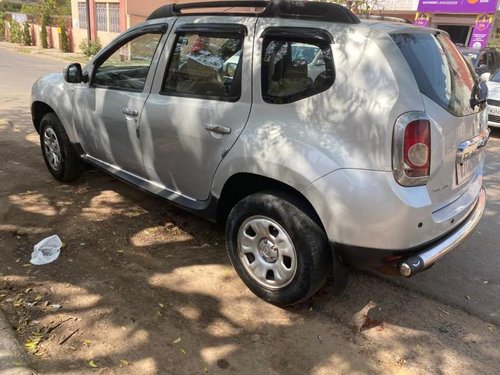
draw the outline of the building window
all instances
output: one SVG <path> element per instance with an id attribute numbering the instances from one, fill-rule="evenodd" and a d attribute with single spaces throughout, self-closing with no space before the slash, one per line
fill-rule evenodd
<path id="1" fill-rule="evenodd" d="M 78 10 L 79 28 L 82 29 L 88 29 L 87 7 L 85 2 L 79 2 L 78 5 Z"/>
<path id="2" fill-rule="evenodd" d="M 109 3 L 109 31 L 112 32 L 120 32 L 120 28 L 119 5 L 118 3 Z"/>
<path id="3" fill-rule="evenodd" d="M 97 30 L 100 31 L 108 31 L 107 18 L 107 4 L 105 3 L 96 3 L 96 10 Z"/>

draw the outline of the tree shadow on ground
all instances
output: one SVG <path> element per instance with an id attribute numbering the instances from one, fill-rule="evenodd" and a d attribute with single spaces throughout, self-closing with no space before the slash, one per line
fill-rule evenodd
<path id="1" fill-rule="evenodd" d="M 3 127 L 0 131 L 2 153 L 5 160 L 0 176 L 1 190 L 0 224 L 1 258 L 0 305 L 7 313 L 21 340 L 26 342 L 37 330 L 44 334 L 35 364 L 41 373 L 90 372 L 89 361 L 93 359 L 101 373 L 195 373 L 214 372 L 303 374 L 308 373 L 369 373 L 396 372 L 402 369 L 440 373 L 473 365 L 482 373 L 492 372 L 500 357 L 497 349 L 498 335 L 478 336 L 467 327 L 469 316 L 462 314 L 452 317 L 437 313 L 435 303 L 364 274 L 354 273 L 344 296 L 338 298 L 332 297 L 332 286 L 329 282 L 311 301 L 291 308 L 281 309 L 264 303 L 250 293 L 232 270 L 225 254 L 222 234 L 214 225 L 126 185 L 97 170 L 88 171 L 76 184 L 61 184 L 52 180 L 46 171 L 33 134 Z M 59 233 L 65 244 L 61 257 L 54 263 L 41 267 L 28 266 L 32 245 L 52 233 Z"/>

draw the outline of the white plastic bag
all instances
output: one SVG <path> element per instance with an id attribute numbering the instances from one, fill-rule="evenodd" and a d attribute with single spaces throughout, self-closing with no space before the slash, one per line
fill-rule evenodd
<path id="1" fill-rule="evenodd" d="M 34 250 L 31 257 L 30 263 L 34 265 L 44 265 L 50 263 L 54 261 L 59 257 L 62 244 L 62 242 L 58 235 L 54 235 L 44 239 L 38 243 L 34 246 Z"/>

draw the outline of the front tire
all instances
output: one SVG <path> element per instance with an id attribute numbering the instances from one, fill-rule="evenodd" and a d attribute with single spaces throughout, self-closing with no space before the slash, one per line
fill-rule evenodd
<path id="1" fill-rule="evenodd" d="M 237 273 L 251 291 L 263 300 L 278 306 L 288 306 L 308 299 L 324 284 L 332 264 L 332 255 L 326 235 L 320 226 L 302 208 L 300 200 L 285 194 L 271 192 L 251 194 L 235 205 L 228 218 L 226 228 L 226 243 L 229 257 Z"/>
<path id="2" fill-rule="evenodd" d="M 67 135 L 62 124 L 57 116 L 53 113 L 49 113 L 42 117 L 40 124 L 40 141 L 42 152 L 46 165 L 53 177 L 62 182 L 69 182 L 75 180 L 81 175 L 84 170 L 84 163 L 76 152 Z"/>

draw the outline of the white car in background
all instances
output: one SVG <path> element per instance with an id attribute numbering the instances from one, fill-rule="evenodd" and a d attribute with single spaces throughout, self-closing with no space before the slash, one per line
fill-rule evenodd
<path id="1" fill-rule="evenodd" d="M 500 127 L 500 70 L 492 75 L 487 83 L 489 90 L 487 104 L 488 102 L 488 125 L 491 127 Z"/>

